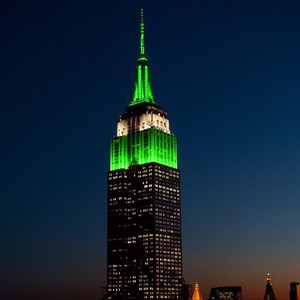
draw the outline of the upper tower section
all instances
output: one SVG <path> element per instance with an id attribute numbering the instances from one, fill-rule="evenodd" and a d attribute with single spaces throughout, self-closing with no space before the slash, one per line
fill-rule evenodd
<path id="1" fill-rule="evenodd" d="M 137 62 L 136 73 L 136 77 L 134 91 L 132 99 L 130 103 L 126 108 L 125 112 L 119 118 L 117 125 L 117 135 L 111 140 L 110 153 L 110 170 L 126 169 L 133 165 L 139 165 L 149 163 L 158 163 L 168 167 L 177 168 L 177 140 L 175 135 L 171 132 L 167 112 L 161 109 L 159 105 L 154 101 L 150 82 L 150 76 L 147 57 L 145 55 L 144 30 L 144 25 L 143 8 L 141 8 L 140 31 L 140 54 Z"/>
<path id="2" fill-rule="evenodd" d="M 135 83 L 133 96 L 130 103 L 127 107 L 125 113 L 120 116 L 117 126 L 117 136 L 126 136 L 132 133 L 146 130 L 152 128 L 157 129 L 171 135 L 169 122 L 167 114 L 154 100 L 151 87 L 150 75 L 148 63 L 148 60 L 145 54 L 144 22 L 144 13 L 143 8 L 141 8 L 140 17 L 140 53 L 137 62 Z"/>
<path id="3" fill-rule="evenodd" d="M 129 106 L 132 106 L 140 103 L 144 103 L 155 104 L 152 92 L 151 86 L 150 73 L 148 64 L 148 60 L 145 54 L 144 28 L 144 15 L 143 8 L 141 8 L 140 31 L 140 54 L 137 62 L 136 73 L 136 77 L 133 96 Z"/>

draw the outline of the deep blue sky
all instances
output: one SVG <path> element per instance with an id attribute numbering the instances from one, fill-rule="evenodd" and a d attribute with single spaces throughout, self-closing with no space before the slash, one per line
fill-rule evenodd
<path id="1" fill-rule="evenodd" d="M 300 139 L 300 1 L 223 1 L 144 1 L 146 52 L 149 57 L 154 98 L 169 114 L 171 129 L 178 136 L 180 165 L 182 180 L 182 210 L 184 277 L 191 284 L 197 279 L 206 299 L 211 286 L 242 285 L 245 300 L 263 299 L 266 273 L 271 272 L 278 300 L 288 300 L 289 281 L 300 280 Z M 109 165 L 109 141 L 115 134 L 118 117 L 130 101 L 139 47 L 139 15 L 140 1 L 12 1 L 1 1 L 0 12 L 0 45 L 1 199 L 1 281 L 0 291 L 1 299 L 86 300 L 98 299 L 105 281 L 106 266 L 106 178 Z"/>

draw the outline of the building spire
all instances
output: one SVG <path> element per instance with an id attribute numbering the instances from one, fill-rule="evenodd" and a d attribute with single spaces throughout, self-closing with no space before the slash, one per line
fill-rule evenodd
<path id="1" fill-rule="evenodd" d="M 263 300 L 276 300 L 275 294 L 272 286 L 270 273 L 268 273 L 267 276 L 267 281 L 265 293 L 264 298 Z"/>
<path id="2" fill-rule="evenodd" d="M 144 36 L 144 26 L 143 9 L 143 4 L 142 4 L 141 8 L 141 12 L 140 29 L 140 56 L 141 56 L 145 55 L 145 51 Z"/>
<path id="3" fill-rule="evenodd" d="M 197 281 L 196 280 L 194 291 L 192 298 L 192 300 L 203 300 L 201 294 L 200 295 L 199 285 Z"/>
<path id="4" fill-rule="evenodd" d="M 155 104 L 152 92 L 151 85 L 150 74 L 147 57 L 145 55 L 144 27 L 144 11 L 143 6 L 141 6 L 140 17 L 140 55 L 137 62 L 136 73 L 136 77 L 133 95 L 131 102 L 128 106 L 132 106 L 141 103 L 146 103 Z"/>

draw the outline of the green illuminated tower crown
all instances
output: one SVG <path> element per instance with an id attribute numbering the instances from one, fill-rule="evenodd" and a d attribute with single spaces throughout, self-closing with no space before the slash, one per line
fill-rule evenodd
<path id="1" fill-rule="evenodd" d="M 147 57 L 145 55 L 143 9 L 141 9 L 140 34 L 140 55 L 137 61 L 136 76 L 133 97 L 124 114 L 120 116 L 117 126 L 117 136 L 111 140 L 110 151 L 110 170 L 126 169 L 132 165 L 154 162 L 170 167 L 177 168 L 177 140 L 175 135 L 171 133 L 167 113 L 158 106 L 154 100 L 151 87 L 150 74 Z"/>

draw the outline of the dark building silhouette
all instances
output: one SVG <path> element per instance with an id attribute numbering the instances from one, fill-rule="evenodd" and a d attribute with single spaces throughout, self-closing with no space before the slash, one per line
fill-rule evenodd
<path id="1" fill-rule="evenodd" d="M 182 300 L 191 300 L 192 298 L 192 285 L 188 284 L 184 282 L 182 286 Z"/>
<path id="2" fill-rule="evenodd" d="M 241 286 L 229 286 L 227 287 L 221 287 L 211 288 L 210 294 L 209 296 L 209 300 L 242 300 L 242 290 Z"/>
<path id="3" fill-rule="evenodd" d="M 140 35 L 140 55 L 137 62 L 135 87 L 132 99 L 125 111 L 120 117 L 117 126 L 117 136 L 112 138 L 110 148 L 110 170 L 108 174 L 108 221 L 107 244 L 107 295 L 110 300 L 132 299 L 181 299 L 182 281 L 181 213 L 180 202 L 180 174 L 177 164 L 177 140 L 175 135 L 171 133 L 167 113 L 154 100 L 151 87 L 148 59 L 145 55 L 143 8 L 141 12 Z"/>
<path id="4" fill-rule="evenodd" d="M 300 289 L 299 282 L 291 282 L 290 285 L 290 300 L 300 300 Z"/>
<path id="5" fill-rule="evenodd" d="M 264 298 L 264 300 L 276 300 L 275 294 L 273 288 L 271 281 L 271 278 L 269 272 L 267 275 L 267 282 Z"/>

